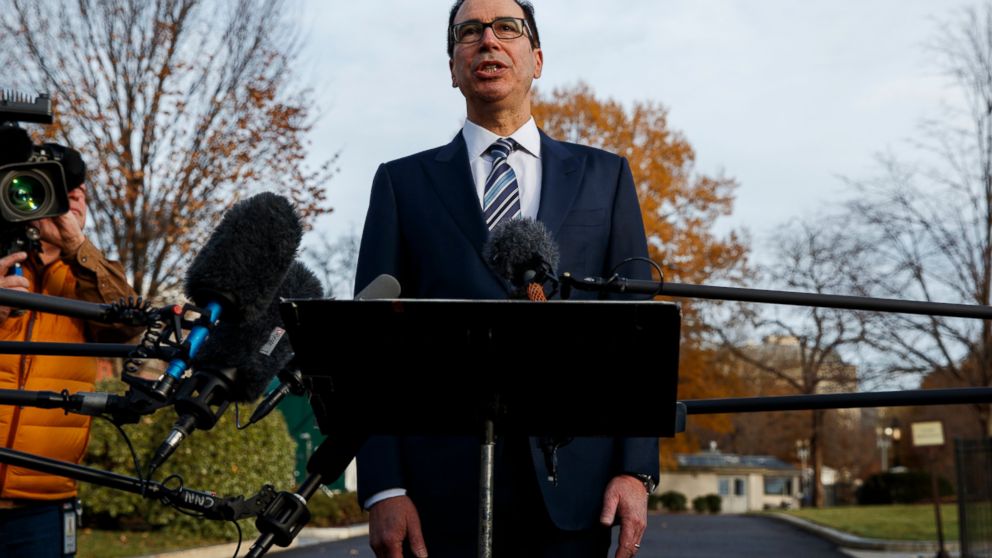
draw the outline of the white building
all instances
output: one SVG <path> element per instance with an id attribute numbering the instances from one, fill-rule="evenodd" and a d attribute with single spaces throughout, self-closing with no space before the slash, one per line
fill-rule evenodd
<path id="1" fill-rule="evenodd" d="M 721 509 L 723 513 L 737 513 L 782 508 L 798 508 L 801 491 L 799 468 L 784 462 L 775 457 L 726 454 L 713 449 L 695 454 L 677 454 L 678 469 L 674 471 L 661 471 L 657 494 L 672 490 L 685 494 L 689 507 L 694 498 L 717 493 L 721 498 Z"/>

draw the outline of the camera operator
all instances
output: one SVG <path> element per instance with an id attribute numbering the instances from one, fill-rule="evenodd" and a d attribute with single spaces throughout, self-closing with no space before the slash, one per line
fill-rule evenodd
<path id="1" fill-rule="evenodd" d="M 83 234 L 87 214 L 85 176 L 85 165 L 76 150 L 46 143 L 45 148 L 61 162 L 65 171 L 70 211 L 56 217 L 35 220 L 21 226 L 35 227 L 40 235 L 40 249 L 36 253 L 16 252 L 0 258 L 0 287 L 95 302 L 111 302 L 136 294 L 127 281 L 121 264 L 109 260 Z M 76 486 L 73 480 L 0 463 L 0 556 L 56 557 L 74 555 L 77 515 Z M 90 433 L 90 417 L 64 413 L 60 410 L 0 406 L 0 444 L 7 447 L 65 461 L 78 462 L 82 459 Z M 94 358 L 29 355 L 0 355 L 0 385 L 2 389 L 93 391 L 98 364 Z M 20 312 L 0 306 L 0 340 L 78 343 L 89 341 L 124 342 L 141 332 L 127 327 L 90 323 L 79 319 L 32 311 Z M 0 155 L 14 153 L 2 141 L 0 145 Z M 18 264 L 24 275 L 7 274 Z M 17 142 L 30 141 L 25 131 Z"/>

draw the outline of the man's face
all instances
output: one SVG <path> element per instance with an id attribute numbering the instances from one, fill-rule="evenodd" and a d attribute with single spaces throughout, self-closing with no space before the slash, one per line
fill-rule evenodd
<path id="1" fill-rule="evenodd" d="M 533 79 L 540 77 L 543 61 L 543 55 L 540 49 L 531 48 L 529 30 L 516 39 L 498 39 L 491 28 L 486 28 L 480 41 L 466 44 L 455 43 L 452 57 L 449 63 L 453 82 L 461 91 L 471 106 L 483 110 L 490 106 L 505 109 L 529 108 L 530 90 Z M 524 18 L 524 11 L 512 0 L 467 0 L 459 10 L 454 19 L 455 24 L 476 20 L 487 24 L 500 17 Z"/>
<path id="2" fill-rule="evenodd" d="M 85 227 L 87 213 L 86 196 L 87 187 L 84 183 L 68 192 L 69 208 L 70 212 L 75 216 L 81 229 Z"/>

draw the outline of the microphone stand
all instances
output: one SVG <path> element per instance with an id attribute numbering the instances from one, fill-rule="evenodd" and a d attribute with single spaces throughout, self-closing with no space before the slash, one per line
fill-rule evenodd
<path id="1" fill-rule="evenodd" d="M 136 478 L 107 471 L 48 458 L 7 448 L 0 448 L 0 463 L 22 467 L 58 476 L 62 476 L 118 490 L 134 493 L 146 498 L 202 515 L 204 519 L 231 521 L 258 516 L 275 500 L 276 493 L 272 485 L 264 485 L 258 493 L 246 499 L 242 496 L 230 497 L 219 497 L 213 493 L 192 490 L 181 487 L 173 489 L 155 481 Z"/>
<path id="2" fill-rule="evenodd" d="M 306 505 L 309 500 L 322 484 L 333 481 L 343 473 L 366 440 L 366 435 L 354 432 L 340 432 L 328 438 L 321 444 L 310 458 L 307 465 L 308 475 L 295 492 L 280 492 L 269 506 L 257 518 L 255 524 L 260 533 L 259 537 L 250 548 L 246 558 L 262 558 L 274 544 L 283 547 L 288 546 L 310 519 L 310 513 Z"/>
<path id="3" fill-rule="evenodd" d="M 136 424 L 142 416 L 150 414 L 165 406 L 172 404 L 172 400 L 160 401 L 148 396 L 140 388 L 128 390 L 123 396 L 104 392 L 78 392 L 72 395 L 66 389 L 61 392 L 0 389 L 0 405 L 8 405 L 49 409 L 59 408 L 72 413 L 90 416 L 107 416 L 115 425 Z M 125 376 L 124 380 L 134 387 L 138 385 L 151 386 L 151 381 L 139 377 Z"/>
<path id="4" fill-rule="evenodd" d="M 0 354 L 67 356 L 114 358 L 129 358 L 140 345 L 109 343 L 72 343 L 38 342 L 0 341 Z M 155 347 L 146 357 L 161 360 L 170 360 L 180 351 L 175 347 Z"/>

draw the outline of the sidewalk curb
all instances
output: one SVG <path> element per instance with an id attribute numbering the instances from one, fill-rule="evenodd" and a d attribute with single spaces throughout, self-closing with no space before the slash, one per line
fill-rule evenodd
<path id="1" fill-rule="evenodd" d="M 303 528 L 290 546 L 285 548 L 275 546 L 267 553 L 274 555 L 284 550 L 313 545 L 326 542 L 343 540 L 368 535 L 368 523 L 343 527 L 335 527 L 327 528 L 309 527 Z M 226 543 L 222 544 L 171 552 L 147 555 L 140 558 L 229 558 L 233 556 L 238 543 Z M 241 549 L 239 554 L 244 554 L 254 541 L 247 539 L 242 541 Z"/>
<path id="2" fill-rule="evenodd" d="M 343 540 L 358 537 L 369 535 L 369 523 L 364 523 L 345 527 L 327 528 L 303 528 L 297 537 L 298 546 L 307 546 L 326 542 Z"/>
<path id="3" fill-rule="evenodd" d="M 821 537 L 843 548 L 863 550 L 870 550 L 935 553 L 938 549 L 938 543 L 934 541 L 921 541 L 874 539 L 862 537 L 850 534 L 803 519 L 781 513 L 773 513 L 766 516 L 780 520 Z M 955 553 L 959 552 L 959 543 L 945 541 L 946 551 Z"/>

